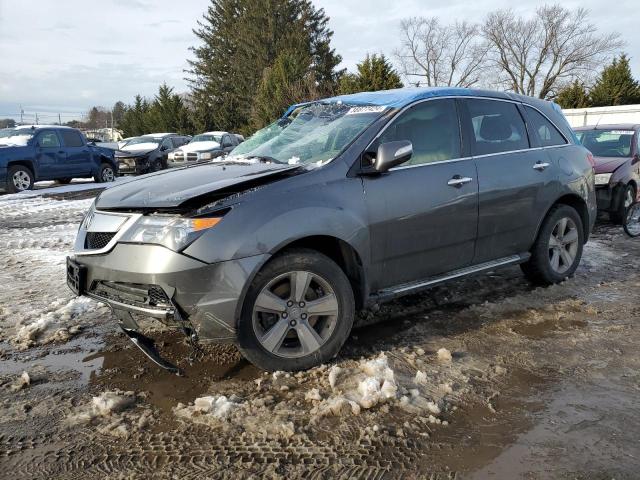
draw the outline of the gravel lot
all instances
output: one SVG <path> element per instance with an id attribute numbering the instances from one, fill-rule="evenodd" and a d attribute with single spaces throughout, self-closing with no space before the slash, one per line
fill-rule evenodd
<path id="1" fill-rule="evenodd" d="M 204 358 L 190 366 L 186 360 L 188 348 L 174 332 L 158 330 L 163 352 L 186 370 L 186 377 L 177 377 L 155 367 L 118 332 L 107 308 L 87 299 L 73 299 L 64 282 L 64 264 L 81 218 L 96 192 L 88 185 L 70 192 L 63 190 L 0 196 L 0 478 L 362 478 L 497 478 L 636 479 L 640 470 L 640 324 L 639 241 L 625 237 L 621 228 L 602 222 L 597 225 L 575 278 L 550 288 L 533 288 L 521 276 L 517 267 L 457 282 L 386 305 L 378 313 L 366 315 L 335 362 L 300 374 L 265 374 L 243 360 L 233 346 L 208 346 Z"/>

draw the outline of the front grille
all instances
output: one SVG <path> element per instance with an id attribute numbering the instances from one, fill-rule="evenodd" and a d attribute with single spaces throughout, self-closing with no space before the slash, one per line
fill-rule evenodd
<path id="1" fill-rule="evenodd" d="M 99 297 L 138 307 L 158 307 L 168 310 L 172 310 L 172 304 L 162 288 L 156 285 L 124 283 L 122 282 L 98 281 L 93 283 L 91 293 Z"/>
<path id="2" fill-rule="evenodd" d="M 198 157 L 197 153 L 195 152 L 189 152 L 187 155 L 187 160 L 190 161 L 196 161 Z"/>
<path id="3" fill-rule="evenodd" d="M 87 232 L 85 240 L 85 248 L 90 250 L 97 249 L 101 249 L 107 246 L 107 245 L 115 235 L 115 232 Z"/>

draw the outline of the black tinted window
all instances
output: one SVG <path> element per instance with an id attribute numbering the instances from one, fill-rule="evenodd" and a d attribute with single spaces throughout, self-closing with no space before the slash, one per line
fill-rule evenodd
<path id="1" fill-rule="evenodd" d="M 39 146 L 43 148 L 47 148 L 60 147 L 59 139 L 55 132 L 47 131 L 40 134 L 38 138 L 38 142 Z"/>
<path id="2" fill-rule="evenodd" d="M 72 130 L 63 130 L 60 132 L 65 146 L 70 147 L 80 147 L 84 145 L 81 135 L 77 132 Z"/>
<path id="3" fill-rule="evenodd" d="M 472 124 L 473 138 L 475 144 L 474 155 L 482 155 L 529 148 L 528 137 L 527 139 L 525 124 L 515 104 L 501 101 L 468 99 L 466 102 Z"/>
<path id="4" fill-rule="evenodd" d="M 451 98 L 444 100 L 432 100 L 415 105 L 406 111 L 389 126 L 379 139 L 379 143 L 403 140 L 408 140 L 412 142 L 413 150 L 412 158 L 403 165 L 415 165 L 460 158 L 461 147 L 459 125 L 455 103 Z"/>
<path id="5" fill-rule="evenodd" d="M 556 127 L 543 115 L 539 112 L 531 107 L 525 106 L 526 113 L 530 127 L 530 129 L 537 140 L 540 146 L 547 146 L 562 145 L 567 143 Z"/>

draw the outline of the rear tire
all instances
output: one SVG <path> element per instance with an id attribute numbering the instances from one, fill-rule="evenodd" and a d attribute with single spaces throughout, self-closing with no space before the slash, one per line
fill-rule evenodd
<path id="1" fill-rule="evenodd" d="M 532 282 L 539 285 L 548 285 L 558 283 L 573 275 L 579 264 L 582 254 L 584 242 L 584 233 L 583 224 L 579 214 L 575 209 L 567 205 L 557 205 L 552 208 L 543 222 L 536 240 L 531 251 L 531 257 L 528 262 L 521 265 L 522 270 L 527 278 Z"/>
<path id="2" fill-rule="evenodd" d="M 268 371 L 295 371 L 307 369 L 326 362 L 335 357 L 346 340 L 352 328 L 355 311 L 354 297 L 350 282 L 340 267 L 328 257 L 312 249 L 294 249 L 276 256 L 265 265 L 252 282 L 246 294 L 238 327 L 238 338 L 239 348 L 245 358 L 258 367 Z"/>
<path id="3" fill-rule="evenodd" d="M 17 193 L 23 191 L 32 190 L 34 185 L 34 177 L 33 173 L 29 168 L 22 165 L 16 165 L 9 168 L 7 174 L 6 189 L 8 193 Z"/>
<path id="4" fill-rule="evenodd" d="M 636 194 L 634 186 L 628 183 L 624 188 L 622 195 L 621 202 L 619 208 L 616 212 L 610 212 L 609 217 L 611 222 L 617 224 L 623 224 L 628 208 L 635 202 Z"/>
<path id="5" fill-rule="evenodd" d="M 106 163 L 102 163 L 98 172 L 94 177 L 95 183 L 106 183 L 115 181 L 115 171 L 112 165 Z"/>

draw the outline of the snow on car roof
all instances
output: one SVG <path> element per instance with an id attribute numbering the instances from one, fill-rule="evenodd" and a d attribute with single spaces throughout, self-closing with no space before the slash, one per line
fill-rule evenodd
<path id="1" fill-rule="evenodd" d="M 43 125 L 22 125 L 14 127 L 12 128 L 17 129 L 33 129 L 52 128 L 67 129 L 71 129 L 72 127 L 57 125 L 50 125 L 47 124 Z"/>
<path id="2" fill-rule="evenodd" d="M 211 131 L 209 132 L 205 132 L 200 135 L 223 135 L 229 133 L 225 131 Z"/>
<path id="3" fill-rule="evenodd" d="M 522 99 L 522 96 L 506 93 L 487 90 L 465 88 L 459 87 L 406 87 L 403 88 L 370 92 L 362 92 L 353 94 L 343 95 L 317 100 L 321 103 L 342 103 L 354 105 L 363 105 L 376 106 L 388 108 L 401 108 L 418 100 L 436 97 L 455 96 L 475 96 L 492 98 L 515 99 Z M 306 102 L 304 103 L 296 104 L 289 107 L 283 116 L 286 116 L 297 107 L 314 102 Z"/>
<path id="4" fill-rule="evenodd" d="M 147 137 L 163 137 L 171 135 L 178 135 L 175 133 L 152 133 L 148 134 L 145 134 L 140 136 Z"/>

